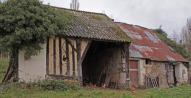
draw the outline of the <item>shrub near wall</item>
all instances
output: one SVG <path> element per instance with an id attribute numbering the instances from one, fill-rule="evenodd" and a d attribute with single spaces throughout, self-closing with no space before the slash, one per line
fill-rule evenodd
<path id="1" fill-rule="evenodd" d="M 72 90 L 76 90 L 80 89 L 80 86 L 78 82 L 74 81 L 70 81 L 56 80 L 43 80 L 45 81 L 40 81 L 37 83 L 34 84 L 40 88 L 40 89 L 45 90 L 56 90 L 60 91 L 61 89 L 61 91 Z"/>

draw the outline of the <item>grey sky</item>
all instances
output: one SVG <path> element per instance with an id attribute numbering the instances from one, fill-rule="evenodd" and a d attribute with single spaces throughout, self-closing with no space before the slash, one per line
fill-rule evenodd
<path id="1" fill-rule="evenodd" d="M 186 22 L 187 18 L 191 16 L 191 0 L 79 0 L 80 4 L 80 10 L 105 13 L 110 17 L 115 19 L 116 21 L 127 22 L 125 23 L 140 25 L 149 28 L 156 28 L 162 25 L 163 29 L 172 35 L 174 31 L 178 33 Z M 43 0 L 45 4 L 50 3 L 50 5 L 61 7 L 69 8 L 71 0 Z"/>

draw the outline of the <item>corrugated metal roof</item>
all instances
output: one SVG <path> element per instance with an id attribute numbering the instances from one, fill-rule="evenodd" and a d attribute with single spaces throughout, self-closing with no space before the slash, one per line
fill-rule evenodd
<path id="1" fill-rule="evenodd" d="M 138 58 L 142 58 L 149 59 L 157 61 L 177 61 L 186 62 L 188 61 L 179 54 L 173 51 L 170 47 L 160 40 L 156 34 L 156 32 L 152 30 L 142 27 L 139 26 L 122 23 L 117 23 L 124 32 L 131 38 L 132 42 L 130 46 L 130 57 Z"/>
<path id="2" fill-rule="evenodd" d="M 113 41 L 126 42 L 130 42 L 130 38 L 126 35 L 124 31 L 119 28 L 121 27 L 117 27 L 119 26 L 115 24 L 115 22 L 104 14 L 99 13 L 87 12 L 83 11 L 79 11 L 62 8 L 57 8 L 57 9 L 69 12 L 70 13 L 73 15 L 74 15 L 74 20 L 72 24 L 72 26 L 69 31 L 70 32 L 65 33 L 64 35 L 71 37 L 77 37 L 86 38 L 102 40 Z"/>

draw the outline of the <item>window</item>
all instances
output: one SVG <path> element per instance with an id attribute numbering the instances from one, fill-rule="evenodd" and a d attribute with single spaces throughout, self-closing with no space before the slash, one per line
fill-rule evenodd
<path id="1" fill-rule="evenodd" d="M 150 59 L 146 59 L 145 62 L 145 64 L 151 64 L 151 60 Z"/>

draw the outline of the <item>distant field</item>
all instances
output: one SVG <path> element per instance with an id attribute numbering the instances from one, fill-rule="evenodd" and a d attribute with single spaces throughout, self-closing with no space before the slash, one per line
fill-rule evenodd
<path id="1" fill-rule="evenodd" d="M 165 89 L 155 89 L 141 90 L 137 90 L 133 95 L 130 91 L 126 90 L 113 90 L 109 89 L 93 88 L 80 88 L 75 90 L 57 91 L 45 91 L 41 89 L 38 88 L 40 87 L 24 87 L 17 85 L 12 85 L 7 89 L 2 91 L 2 89 L 0 86 L 0 98 L 191 98 L 191 86 L 183 86 L 175 88 Z M 7 67 L 8 63 L 8 61 L 6 60 L 0 60 L 0 80 L 2 79 Z"/>

